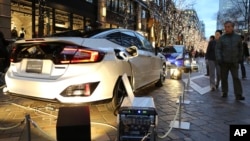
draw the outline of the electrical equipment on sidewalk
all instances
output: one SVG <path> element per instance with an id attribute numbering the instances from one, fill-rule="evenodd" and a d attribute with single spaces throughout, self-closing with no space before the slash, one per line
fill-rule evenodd
<path id="1" fill-rule="evenodd" d="M 150 108 L 136 107 L 121 107 L 119 111 L 118 119 L 119 124 L 118 129 L 118 141 L 141 141 L 144 137 L 144 141 L 155 141 L 156 136 L 155 131 L 156 124 L 157 120 L 157 114 L 154 108 L 148 107 Z"/>
<path id="2" fill-rule="evenodd" d="M 158 122 L 158 116 L 155 107 L 154 101 L 152 97 L 135 97 L 126 74 L 125 73 L 122 77 L 123 82 L 128 95 L 123 101 L 120 108 L 117 116 L 118 128 L 118 141 L 141 141 L 143 138 L 143 141 L 155 141 L 156 136 L 155 127 L 157 126 Z"/>

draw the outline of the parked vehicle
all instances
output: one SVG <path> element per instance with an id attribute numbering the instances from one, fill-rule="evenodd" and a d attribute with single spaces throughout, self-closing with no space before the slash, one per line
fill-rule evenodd
<path id="1" fill-rule="evenodd" d="M 179 79 L 183 78 L 182 77 L 182 73 L 185 72 L 194 70 L 198 67 L 195 61 L 189 57 L 189 55 L 184 45 L 172 45 L 174 46 L 169 46 L 163 47 L 161 53 L 165 56 L 166 60 L 166 66 L 170 71 L 170 78 Z"/>
<path id="2" fill-rule="evenodd" d="M 56 34 L 50 37 L 29 39 L 30 40 L 20 40 L 15 42 L 13 50 L 11 54 L 11 64 L 5 76 L 6 84 L 5 90 L 9 94 L 34 98 L 57 101 L 64 103 L 83 103 L 103 100 L 112 99 L 111 103 L 114 107 L 118 106 L 126 95 L 126 92 L 121 77 L 125 72 L 128 76 L 133 90 L 136 91 L 145 86 L 154 83 L 161 87 L 164 80 L 165 64 L 165 58 L 161 54 L 156 52 L 148 40 L 138 33 L 134 31 L 125 29 L 99 29 L 87 32 L 73 31 Z"/>

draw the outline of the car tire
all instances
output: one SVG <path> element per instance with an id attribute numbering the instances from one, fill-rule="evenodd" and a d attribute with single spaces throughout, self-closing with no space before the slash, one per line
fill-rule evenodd
<path id="1" fill-rule="evenodd" d="M 121 77 L 119 78 L 118 79 L 114 88 L 113 95 L 113 97 L 111 101 L 108 105 L 108 108 L 114 110 L 114 115 L 117 115 L 119 109 L 123 101 L 123 100 L 127 94 L 125 87 L 122 81 Z"/>

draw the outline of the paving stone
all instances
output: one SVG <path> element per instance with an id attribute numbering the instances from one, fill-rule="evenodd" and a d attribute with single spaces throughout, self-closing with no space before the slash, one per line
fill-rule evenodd
<path id="1" fill-rule="evenodd" d="M 152 86 L 146 88 L 140 92 L 138 92 L 138 96 L 150 96 L 154 98 L 159 120 L 155 131 L 160 135 L 162 135 L 170 129 L 170 122 L 174 120 L 175 115 L 179 105 L 176 103 L 180 95 L 184 94 L 184 100 L 190 100 L 190 104 L 183 104 L 181 110 L 181 122 L 190 122 L 190 129 L 186 130 L 174 128 L 166 138 L 157 138 L 157 141 L 229 141 L 229 127 L 233 124 L 250 124 L 250 94 L 250 79 L 242 80 L 243 90 L 246 100 L 244 101 L 235 101 L 232 84 L 232 79 L 229 74 L 229 97 L 224 99 L 220 97 L 221 89 L 211 92 L 209 91 L 201 95 L 198 90 L 190 86 L 185 89 L 190 91 L 183 92 L 183 86 L 184 84 L 182 80 L 176 80 L 166 79 L 163 87 L 159 88 Z M 26 114 L 30 114 L 31 119 L 36 122 L 39 126 L 48 136 L 45 135 L 32 125 L 31 128 L 31 135 L 32 141 L 47 141 L 52 139 L 50 138 L 56 139 L 56 126 L 58 111 L 59 107 L 68 105 L 40 101 L 10 96 L 2 95 L 0 92 L 0 128 L 12 125 L 19 122 L 24 119 Z M 108 108 L 107 103 L 98 102 L 98 103 L 85 104 L 90 106 L 92 141 L 115 141 L 117 137 L 118 131 L 117 117 L 113 113 L 113 111 Z M 12 130 L 4 131 L 0 130 L 0 141 L 27 141 L 27 130 L 24 124 L 19 127 Z M 191 73 L 191 81 L 201 88 L 209 86 L 209 77 L 204 77 L 204 74 L 200 73 Z M 184 74 L 183 76 L 183 80 L 187 79 L 188 75 Z M 250 69 L 250 65 L 246 65 L 246 71 Z M 250 73 L 247 71 L 247 77 L 250 78 Z"/>

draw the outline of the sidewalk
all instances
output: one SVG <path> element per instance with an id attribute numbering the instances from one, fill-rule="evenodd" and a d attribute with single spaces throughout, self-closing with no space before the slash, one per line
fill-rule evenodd
<path id="1" fill-rule="evenodd" d="M 185 129 L 173 128 L 167 137 L 156 139 L 159 141 L 229 141 L 229 125 L 234 124 L 250 124 L 250 79 L 250 65 L 246 65 L 247 75 L 247 79 L 242 81 L 243 89 L 246 100 L 244 101 L 236 101 L 233 92 L 231 76 L 229 79 L 229 89 L 228 98 L 221 98 L 220 93 L 221 95 L 220 89 L 213 92 L 209 91 L 201 94 L 199 89 L 209 86 L 208 77 L 204 76 L 204 72 L 191 73 L 191 83 L 198 85 L 200 88 L 190 86 L 185 92 L 184 99 L 190 101 L 190 104 L 183 104 L 181 110 L 181 122 L 186 122 L 190 123 L 190 129 Z M 1 93 L 0 96 L 0 141 L 27 141 L 28 138 L 25 123 L 21 123 L 27 114 L 30 115 L 32 121 L 40 127 L 36 128 L 31 124 L 31 141 L 47 141 L 56 139 L 56 125 L 58 110 L 59 106 L 66 106 L 58 104 L 32 100 L 15 97 L 6 96 Z M 177 101 L 183 92 L 183 81 L 167 79 L 163 87 L 160 88 L 148 87 L 136 95 L 141 96 L 153 96 L 159 119 L 156 131 L 160 137 L 169 131 L 171 121 L 173 121 L 178 107 Z M 90 104 L 91 118 L 91 135 L 92 141 L 115 141 L 117 133 L 116 128 L 117 127 L 116 118 L 113 114 L 113 112 L 109 110 L 105 104 Z M 19 124 L 19 126 L 8 130 L 1 130 L 1 128 L 10 127 Z M 187 79 L 188 74 L 184 74 L 183 80 Z M 176 120 L 179 120 L 178 116 Z"/>

